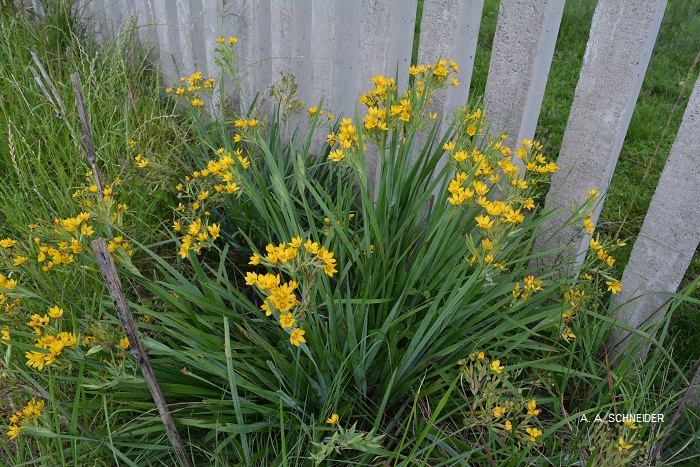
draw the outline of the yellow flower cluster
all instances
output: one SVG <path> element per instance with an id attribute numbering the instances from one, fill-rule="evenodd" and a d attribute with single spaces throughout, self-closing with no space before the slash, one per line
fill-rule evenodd
<path id="1" fill-rule="evenodd" d="M 0 307 L 5 307 L 5 313 L 9 314 L 13 313 L 14 309 L 21 303 L 21 298 L 15 298 L 14 300 L 10 300 L 10 298 L 6 293 L 2 292 L 0 295 Z M 0 284 L 2 284 L 3 277 L 7 286 L 8 279 L 4 276 L 0 274 Z M 13 282 L 12 288 L 16 287 L 16 281 Z M 0 286 L 9 290 L 8 287 L 4 287 L 0 285 Z"/>
<path id="2" fill-rule="evenodd" d="M 0 288 L 3 288 L 8 290 L 12 290 L 16 287 L 17 283 L 18 283 L 16 279 L 10 279 L 5 276 L 2 274 L 0 274 Z"/>
<path id="3" fill-rule="evenodd" d="M 31 257 L 35 257 L 45 273 L 57 266 L 74 263 L 75 255 L 83 252 L 82 241 L 95 233 L 93 228 L 88 222 L 93 218 L 89 212 L 82 212 L 75 217 L 63 219 L 55 217 L 52 230 L 46 230 L 44 238 L 51 238 L 51 242 L 44 240 L 38 236 L 34 238 L 34 246 L 27 248 L 23 245 L 17 245 L 18 250 L 12 259 L 12 266 L 17 267 L 22 266 Z M 35 226 L 32 230 L 39 228 Z"/>
<path id="4" fill-rule="evenodd" d="M 487 426 L 497 430 L 501 433 L 505 432 L 506 436 L 515 436 L 522 444 L 535 443 L 544 432 L 539 428 L 532 426 L 541 410 L 537 405 L 537 399 L 524 399 L 520 391 L 509 384 L 500 385 L 509 377 L 504 373 L 505 367 L 500 360 L 489 361 L 484 351 L 475 351 L 466 358 L 458 361 L 463 381 L 468 382 L 474 400 L 469 402 L 473 406 L 485 407 L 483 411 L 476 415 L 471 421 L 477 425 Z M 536 282 L 531 282 L 533 287 L 537 288 Z"/>
<path id="5" fill-rule="evenodd" d="M 122 236 L 117 236 L 108 242 L 108 249 L 110 253 L 114 253 L 117 251 L 122 250 L 129 256 L 133 256 L 133 250 L 131 249 L 131 245 L 128 241 L 124 241 Z"/>
<path id="6" fill-rule="evenodd" d="M 41 370 L 46 366 L 54 363 L 59 355 L 60 356 L 64 348 L 74 346 L 77 342 L 77 336 L 73 333 L 65 332 L 61 332 L 55 335 L 46 335 L 39 337 L 34 346 L 45 351 L 30 351 L 25 354 L 27 360 L 26 364 L 31 367 Z"/>
<path id="7" fill-rule="evenodd" d="M 363 119 L 363 124 L 371 139 L 376 142 L 380 142 L 388 131 L 399 129 L 405 134 L 423 129 L 427 120 L 424 114 L 427 105 L 432 102 L 431 98 L 434 93 L 446 87 L 446 81 L 451 73 L 459 73 L 458 65 L 453 60 L 440 59 L 436 64 L 411 66 L 409 72 L 412 76 L 409 88 L 403 93 L 399 95 L 394 78 L 385 78 L 382 74 L 371 79 L 375 87 L 362 95 L 358 101 L 367 107 L 367 113 Z M 460 83 L 456 78 L 452 78 L 451 84 L 456 86 Z M 430 119 L 434 120 L 438 114 L 429 114 Z"/>
<path id="8" fill-rule="evenodd" d="M 20 410 L 16 411 L 9 417 L 7 434 L 10 440 L 14 440 L 26 426 L 28 422 L 35 420 L 40 416 L 45 404 L 43 400 L 37 401 L 34 397 Z"/>
<path id="9" fill-rule="evenodd" d="M 249 264 L 254 265 L 262 264 L 268 266 L 275 266 L 286 267 L 290 273 L 294 274 L 299 270 L 303 270 L 307 273 L 309 268 L 320 268 L 330 277 L 337 273 L 336 266 L 336 260 L 333 252 L 328 251 L 324 246 L 319 246 L 318 242 L 314 242 L 309 238 L 303 244 L 303 250 L 301 250 L 303 240 L 300 236 L 296 236 L 290 243 L 280 243 L 277 247 L 272 244 L 268 244 L 266 248 L 267 254 L 262 257 L 255 253 L 251 256 Z"/>
<path id="10" fill-rule="evenodd" d="M 229 44 L 232 45 L 238 42 L 238 39 L 235 37 L 229 36 L 228 41 Z M 215 41 L 216 43 L 221 44 L 225 43 L 226 40 L 225 37 L 221 36 L 222 37 L 218 37 Z"/>
<path id="11" fill-rule="evenodd" d="M 244 129 L 249 128 L 254 128 L 258 126 L 259 122 L 260 121 L 254 118 L 253 118 L 251 119 L 238 119 L 234 120 L 234 126 L 238 128 Z"/>
<path id="12" fill-rule="evenodd" d="M 187 77 L 181 77 L 180 80 L 181 85 L 177 86 L 174 90 L 172 86 L 165 89 L 167 94 L 173 93 L 178 96 L 184 96 L 188 94 L 192 96 L 187 98 L 193 107 L 203 107 L 204 105 L 203 101 L 197 97 L 194 97 L 200 92 L 213 90 L 214 85 L 218 80 L 212 77 L 204 79 L 201 72 L 196 72 Z"/>
<path id="13" fill-rule="evenodd" d="M 352 123 L 352 119 L 348 118 L 341 119 L 339 134 L 331 133 L 329 134 L 326 141 L 331 147 L 337 144 L 339 146 L 330 152 L 328 158 L 329 159 L 335 162 L 339 162 L 343 160 L 347 154 L 355 154 L 359 149 L 359 139 L 357 129 Z"/>
<path id="14" fill-rule="evenodd" d="M 359 99 L 359 102 L 369 107 L 383 104 L 386 100 L 389 94 L 397 89 L 397 88 L 394 78 L 387 78 L 382 75 L 379 75 L 372 78 L 372 81 L 376 87 L 374 89 L 370 89 L 367 93 L 363 93 Z"/>
<path id="15" fill-rule="evenodd" d="M 240 193 L 242 181 L 241 172 L 250 166 L 250 162 L 247 157 L 243 157 L 243 151 L 240 147 L 234 150 L 235 156 L 229 151 L 220 147 L 216 152 L 216 158 L 209 161 L 205 169 L 196 171 L 185 177 L 185 183 L 179 183 L 176 187 L 179 199 L 188 200 L 187 205 L 180 202 L 176 210 L 179 214 L 179 220 L 174 221 L 173 229 L 177 234 L 185 230 L 186 234 L 181 238 L 181 245 L 179 254 L 184 260 L 192 249 L 198 255 L 203 248 L 209 248 L 220 235 L 221 227 L 218 223 L 209 224 L 210 209 L 222 205 L 225 200 L 224 196 Z"/>
<path id="16" fill-rule="evenodd" d="M 529 298 L 529 296 L 544 289 L 541 286 L 543 282 L 542 280 L 536 280 L 533 275 L 527 275 L 523 280 L 523 287 L 521 288 L 520 282 L 516 283 L 516 284 L 512 291 L 512 295 L 514 299 L 520 298 L 521 300 L 525 300 Z"/>
<path id="17" fill-rule="evenodd" d="M 121 179 L 115 178 L 112 184 L 105 184 L 103 187 L 101 203 L 97 206 L 94 200 L 99 191 L 97 186 L 92 184 L 85 188 L 76 190 L 72 195 L 73 199 L 77 201 L 80 208 L 89 212 L 80 214 L 83 216 L 90 214 L 92 218 L 108 219 L 113 223 L 117 225 L 122 224 L 123 216 L 129 209 L 128 204 L 116 202 L 116 198 L 118 193 L 118 188 L 122 183 Z M 77 223 L 84 236 L 90 236 L 94 232 L 92 227 L 85 224 L 91 218 L 85 218 L 83 224 Z M 138 154 L 135 158 L 137 167 L 144 168 L 149 165 L 149 161 Z M 88 182 L 92 179 L 93 175 L 92 171 L 88 171 L 85 175 Z M 101 200 L 97 198 L 98 203 Z M 131 147 L 132 140 L 129 145 Z"/>
<path id="18" fill-rule="evenodd" d="M 326 114 L 325 110 L 321 109 L 320 109 L 316 106 L 312 106 L 308 108 L 307 112 L 310 119 L 315 115 L 317 114 L 322 117 L 325 113 L 327 116 L 327 121 L 331 121 L 335 119 L 335 117 L 332 113 L 328 113 Z"/>
<path id="19" fill-rule="evenodd" d="M 273 316 L 272 306 L 276 312 L 280 325 L 284 329 L 289 329 L 290 335 L 290 341 L 294 346 L 299 346 L 301 342 L 307 342 L 303 336 L 305 332 L 296 325 L 297 319 L 292 308 L 296 306 L 299 302 L 294 292 L 298 287 L 298 282 L 291 280 L 285 283 L 280 284 L 280 274 L 275 275 L 271 273 L 263 274 L 257 274 L 253 272 L 248 272 L 246 278 L 246 284 L 255 286 L 266 295 L 266 299 L 261 307 L 265 312 L 267 316 Z"/>
<path id="20" fill-rule="evenodd" d="M 430 72 L 435 78 L 438 83 L 445 82 L 451 72 L 459 73 L 459 67 L 453 60 L 449 60 L 449 66 L 447 59 L 440 59 L 437 63 L 425 66 L 421 65 L 412 65 L 409 69 L 409 74 L 416 76 L 424 75 L 426 72 Z M 452 81 L 455 86 L 459 84 Z"/>
<path id="21" fill-rule="evenodd" d="M 613 267 L 615 262 L 615 258 L 610 254 L 609 249 L 606 249 L 604 244 L 600 240 L 599 235 L 595 239 L 591 238 L 589 241 L 590 248 L 594 250 L 598 259 L 609 267 Z M 617 247 L 625 246 L 624 242 L 618 242 L 614 245 Z"/>
<path id="22" fill-rule="evenodd" d="M 504 144 L 508 135 L 500 135 L 496 140 L 483 133 L 486 126 L 484 112 L 479 108 L 471 110 L 464 107 L 459 109 L 455 118 L 459 123 L 453 139 L 443 144 L 443 148 L 456 174 L 447 187 L 449 193 L 448 202 L 457 208 L 477 210 L 477 214 L 474 219 L 482 237 L 480 248 L 471 240 L 470 247 L 472 254 L 468 261 L 472 265 L 479 259 L 479 264 L 502 268 L 500 263 L 495 262 L 500 254 L 499 247 L 505 243 L 503 239 L 521 223 L 525 220 L 525 211 L 535 209 L 535 186 L 545 181 L 550 174 L 558 170 L 557 166 L 547 161 L 540 152 L 542 144 L 526 139 L 522 141 L 516 157 L 524 159 L 524 164 L 532 168 L 522 176 L 520 168 L 512 159 L 513 150 Z"/>
<path id="23" fill-rule="evenodd" d="M 527 171 L 539 174 L 551 174 L 556 172 L 560 169 L 554 162 L 550 161 L 548 162 L 541 152 L 543 148 L 540 142 L 530 140 L 526 138 L 521 143 L 523 147 L 518 149 L 517 152 L 516 157 L 525 161 L 525 167 Z"/>
<path id="24" fill-rule="evenodd" d="M 561 337 L 568 342 L 576 338 L 570 326 L 575 313 L 582 305 L 587 296 L 586 291 L 579 286 L 573 288 L 569 288 L 564 294 L 563 308 L 564 310 L 561 315 L 560 332 Z"/>
<path id="25" fill-rule="evenodd" d="M 314 281 L 316 270 L 321 269 L 330 277 L 337 272 L 335 255 L 309 238 L 304 242 L 301 237 L 297 236 L 287 243 L 280 243 L 279 245 L 267 244 L 266 253 L 263 257 L 255 253 L 251 256 L 249 264 L 254 265 L 263 265 L 269 268 L 276 268 L 294 277 L 304 277 Z M 279 320 L 280 326 L 290 334 L 290 342 L 296 346 L 306 341 L 304 337 L 305 331 L 299 328 L 297 323 L 303 315 L 306 304 L 302 304 L 301 309 L 293 309 L 300 304 L 295 292 L 299 287 L 299 283 L 295 279 L 281 284 L 280 274 L 247 272 L 245 284 L 256 287 L 267 297 L 261 307 L 265 312 L 267 316 L 274 316 Z"/>

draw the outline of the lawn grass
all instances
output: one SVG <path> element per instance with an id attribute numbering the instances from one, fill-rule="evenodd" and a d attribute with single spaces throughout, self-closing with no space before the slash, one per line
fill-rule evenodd
<path id="1" fill-rule="evenodd" d="M 166 167 L 177 149 L 172 142 L 184 140 L 174 136 L 177 127 L 172 117 L 174 104 L 160 97 L 162 92 L 159 70 L 153 66 L 153 55 L 136 41 L 135 29 L 131 27 L 113 41 L 101 45 L 71 14 L 71 1 L 52 2 L 46 17 L 36 18 L 17 8 L 6 8 L 0 16 L 0 158 L 0 230 L 3 238 L 13 238 L 27 245 L 49 233 L 52 220 L 76 216 L 81 210 L 71 194 L 93 182 L 85 174 L 90 169 L 81 145 L 82 131 L 77 116 L 74 93 L 69 76 L 77 71 L 80 77 L 99 165 L 105 184 L 120 178 L 123 186 L 116 198 L 128 207 L 123 214 L 122 228 L 111 233 L 150 244 L 162 239 L 171 205 L 170 196 L 164 188 L 168 173 L 159 172 L 151 177 L 135 176 L 133 156 L 141 152 L 154 166 Z M 87 335 L 89 326 L 102 326 L 111 338 L 118 338 L 118 332 L 102 300 L 104 284 L 98 272 L 89 264 L 83 264 L 70 272 L 41 280 L 22 273 L 24 285 L 39 291 L 37 295 L 27 294 L 13 314 L 3 312 L 3 326 L 13 322 L 20 331 L 31 313 L 45 313 L 48 307 L 58 304 L 65 308 L 72 328 Z M 0 392 L 3 396 L 0 413 L 3 423 L 31 397 L 46 399 L 57 411 L 93 405 L 97 400 L 75 388 L 68 378 L 41 376 L 18 384 L 19 378 L 0 378 Z M 53 449 L 45 441 L 43 451 L 52 453 L 48 457 L 36 458 L 38 443 L 28 438 L 9 444 L 4 433 L 0 442 L 0 465 L 59 465 L 70 452 L 82 452 L 88 444 L 72 442 L 69 448 L 54 439 Z M 56 103 L 52 104 L 34 79 L 29 67 L 39 71 L 31 52 L 36 54 L 67 110 L 65 116 Z M 119 403 L 109 400 L 104 407 L 119 413 Z M 77 384 L 86 383 L 93 375 L 87 372 L 78 377 Z M 138 250 L 132 259 L 136 265 L 145 261 Z M 1 271 L 11 278 L 20 272 L 18 268 Z M 58 410 L 59 401 L 74 399 L 76 406 L 72 402 Z M 98 426 L 102 420 L 98 417 L 86 423 Z M 91 435 L 100 436 L 98 427 Z M 111 423 L 119 423 L 118 415 Z"/>
<path id="2" fill-rule="evenodd" d="M 3 40 L 0 44 L 0 88 L 3 96 L 0 103 L 4 129 L 0 134 L 0 171 L 4 176 L 0 188 L 0 212 L 6 214 L 0 221 L 0 228 L 9 234 L 28 234 L 27 225 L 41 218 L 51 219 L 75 214 L 71 195 L 77 187 L 84 185 L 89 165 L 80 144 L 82 133 L 79 122 L 63 118 L 57 105 L 52 105 L 32 76 L 28 66 L 38 69 L 31 56 L 33 51 L 48 73 L 70 115 L 75 112 L 75 98 L 69 75 L 77 71 L 81 80 L 98 160 L 107 181 L 120 178 L 127 184 L 134 165 L 132 153 L 142 153 L 156 164 L 160 160 L 165 164 L 170 157 L 175 126 L 166 116 L 173 112 L 173 104 L 159 98 L 161 91 L 159 74 L 145 48 L 138 46 L 133 28 L 129 28 L 116 40 L 102 47 L 70 14 L 70 2 L 58 2 L 45 19 L 28 20 L 21 13 L 4 15 L 2 23 Z M 155 214 L 161 214 L 164 197 L 157 192 L 150 194 L 150 187 L 137 187 L 128 201 L 129 211 L 139 214 L 130 218 L 143 239 L 149 239 L 158 229 Z M 32 210 L 18 209 L 22 206 L 32 206 Z M 130 149 L 129 141 L 136 142 Z"/>

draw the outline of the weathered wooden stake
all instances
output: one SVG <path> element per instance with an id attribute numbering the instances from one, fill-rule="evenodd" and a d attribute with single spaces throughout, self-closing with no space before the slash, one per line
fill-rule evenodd
<path id="1" fill-rule="evenodd" d="M 98 265 L 116 309 L 118 316 L 129 342 L 131 352 L 135 358 L 142 372 L 157 407 L 169 438 L 182 465 L 186 467 L 192 467 L 190 458 L 185 450 L 178 432 L 144 349 L 142 345 L 119 278 L 108 248 L 106 240 L 101 237 L 91 242 Z"/>
<path id="2" fill-rule="evenodd" d="M 98 194 L 101 201 L 103 197 L 103 189 L 100 175 L 96 159 L 96 154 L 87 117 L 87 113 L 78 71 L 70 76 L 73 87 L 82 127 L 84 136 L 84 147 L 86 155 L 92 170 L 95 183 L 98 189 Z"/>

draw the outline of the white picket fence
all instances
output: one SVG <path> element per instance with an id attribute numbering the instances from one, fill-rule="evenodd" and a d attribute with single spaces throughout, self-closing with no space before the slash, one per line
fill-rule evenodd
<path id="1" fill-rule="evenodd" d="M 417 0 L 79 0 L 81 14 L 92 21 L 103 35 L 120 29 L 132 15 L 137 18 L 141 40 L 155 42 L 159 49 L 164 83 L 176 83 L 179 76 L 201 70 L 205 76 L 218 76 L 214 56 L 217 36 L 238 36 L 237 61 L 244 73 L 239 98 L 242 104 L 250 103 L 254 95 L 278 79 L 281 72 L 293 74 L 307 103 L 315 103 L 324 96 L 324 107 L 337 114 L 352 115 L 359 96 L 375 74 L 394 75 L 398 67 L 399 82 L 405 82 L 410 64 Z M 578 84 L 558 160 L 561 170 L 554 175 L 547 203 L 554 208 L 582 202 L 589 188 L 600 188 L 603 194 L 592 219 L 597 221 L 640 90 L 668 0 L 598 0 Z M 686 109 L 684 118 L 623 276 L 624 289 L 616 298 L 619 305 L 638 295 L 645 295 L 619 309 L 616 317 L 635 328 L 650 318 L 663 316 L 663 304 L 669 298 L 649 292 L 676 292 L 700 240 L 700 83 L 698 79 Z M 512 147 L 517 140 L 534 137 L 565 0 L 501 0 L 484 105 L 496 128 L 505 127 L 511 136 L 507 143 Z M 450 88 L 438 106 L 444 122 L 468 96 L 483 7 L 483 0 L 424 0 L 418 61 L 425 64 L 447 56 L 460 64 L 460 87 Z M 547 247 L 565 246 L 578 232 L 574 229 L 561 232 Z M 587 238 L 579 234 L 578 251 L 587 249 Z M 626 334 L 618 333 L 613 339 L 618 343 Z"/>

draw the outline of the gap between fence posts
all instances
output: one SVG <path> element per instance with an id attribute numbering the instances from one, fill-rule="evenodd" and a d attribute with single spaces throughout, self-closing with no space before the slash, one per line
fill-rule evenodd
<path id="1" fill-rule="evenodd" d="M 107 241 L 101 237 L 91 242 L 98 265 L 113 302 L 122 326 L 128 339 L 131 351 L 142 372 L 165 427 L 168 436 L 182 465 L 188 467 L 192 466 L 188 454 L 185 450 L 178 432 L 152 368 L 150 362 L 142 345 L 119 278 L 107 246 Z"/>

